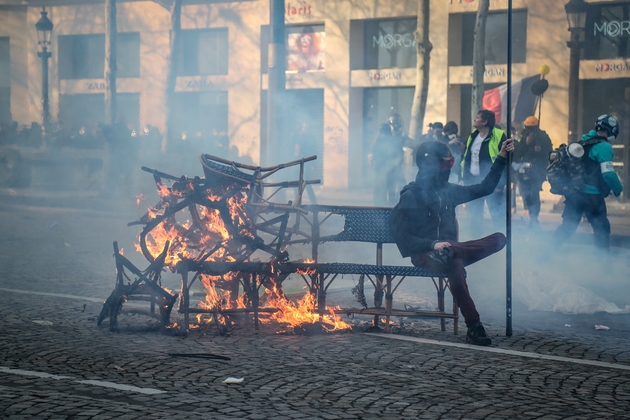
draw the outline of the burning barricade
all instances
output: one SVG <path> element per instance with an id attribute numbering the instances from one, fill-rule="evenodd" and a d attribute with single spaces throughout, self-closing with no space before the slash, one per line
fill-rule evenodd
<path id="1" fill-rule="evenodd" d="M 303 179 L 305 163 L 315 160 L 315 156 L 272 167 L 256 167 L 232 162 L 210 155 L 203 154 L 200 158 L 205 178 L 178 177 L 148 168 L 141 168 L 153 175 L 161 199 L 142 218 L 128 225 L 144 225 L 135 248 L 149 261 L 149 267 L 142 272 L 120 253 L 114 243 L 117 273 L 116 289 L 104 304 L 98 323 L 109 317 L 111 330 L 117 328 L 117 315 L 125 312 L 124 303 L 129 300 L 149 301 L 150 309 L 143 312 L 160 320 L 163 329 L 170 326 L 170 311 L 179 299 L 178 311 L 183 314 L 183 330 L 189 329 L 193 317 L 200 324 L 214 321 L 218 326 L 226 324 L 226 318 L 236 314 L 253 313 L 256 327 L 261 322 L 280 322 L 299 332 L 320 328 L 325 331 L 346 329 L 350 326 L 342 322 L 334 311 L 317 305 L 317 273 L 312 262 L 291 263 L 286 249 L 295 237 L 302 243 L 308 242 L 310 234 L 300 229 L 300 221 L 307 212 L 301 205 L 302 193 L 307 185 L 320 181 Z M 296 303 L 287 299 L 282 290 L 282 282 L 292 273 L 311 277 L 309 292 Z M 176 294 L 161 286 L 161 274 L 164 269 L 179 273 L 182 279 L 180 292 Z M 281 169 L 299 166 L 299 179 L 292 181 L 270 182 L 269 178 Z M 275 203 L 272 198 L 281 190 L 290 188 L 296 191 L 294 200 L 284 203 Z M 206 296 L 198 303 L 191 302 L 191 288 L 197 282 L 202 283 Z M 136 277 L 131 279 L 127 272 Z"/>

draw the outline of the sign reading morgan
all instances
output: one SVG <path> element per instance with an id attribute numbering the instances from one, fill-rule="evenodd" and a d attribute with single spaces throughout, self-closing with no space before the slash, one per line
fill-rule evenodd
<path id="1" fill-rule="evenodd" d="M 626 62 L 622 63 L 602 63 L 596 64 L 595 68 L 596 72 L 617 72 L 630 71 L 630 63 Z"/>
<path id="2" fill-rule="evenodd" d="M 416 44 L 414 35 L 410 33 L 404 34 L 390 34 L 375 36 L 373 36 L 373 41 L 372 43 L 374 48 L 378 48 L 378 47 L 390 50 L 393 48 L 410 47 L 415 47 Z"/>
<path id="3" fill-rule="evenodd" d="M 401 72 L 370 72 L 369 75 L 371 81 L 390 80 L 399 80 L 403 77 Z"/>
<path id="4" fill-rule="evenodd" d="M 630 20 L 626 20 L 624 21 L 611 21 L 599 23 L 595 22 L 594 25 L 594 36 L 600 34 L 606 37 L 618 37 L 630 35 Z"/>

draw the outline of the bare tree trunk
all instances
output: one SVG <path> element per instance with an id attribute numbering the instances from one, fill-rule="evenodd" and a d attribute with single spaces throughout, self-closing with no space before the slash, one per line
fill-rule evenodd
<path id="1" fill-rule="evenodd" d="M 413 102 L 412 105 L 409 132 L 409 137 L 415 142 L 421 133 L 424 123 L 424 119 L 428 94 L 430 66 L 430 55 L 433 47 L 429 38 L 430 0 L 418 0 L 418 7 L 417 28 L 414 34 L 416 42 L 417 53 L 416 82 Z"/>
<path id="2" fill-rule="evenodd" d="M 181 27 L 181 16 L 182 0 L 173 0 L 170 10 L 171 16 L 170 51 L 168 59 L 168 64 L 166 85 L 165 100 L 166 126 L 162 142 L 162 150 L 165 151 L 168 140 L 174 138 L 173 126 L 174 112 L 173 105 L 177 74 L 177 58 L 180 45 Z"/>
<path id="3" fill-rule="evenodd" d="M 473 77 L 472 88 L 471 111 L 471 121 L 474 121 L 477 114 L 483 107 L 484 85 L 485 61 L 485 44 L 486 24 L 489 7 L 489 0 L 479 0 L 479 5 L 477 13 L 474 34 L 473 61 Z"/>
<path id="4" fill-rule="evenodd" d="M 117 15 L 116 4 L 116 0 L 105 0 L 105 64 L 104 68 L 105 90 L 105 122 L 108 124 L 114 124 L 117 114 L 117 105 L 116 96 L 117 90 L 116 86 L 117 72 L 116 50 L 117 38 L 117 25 L 116 21 Z"/>

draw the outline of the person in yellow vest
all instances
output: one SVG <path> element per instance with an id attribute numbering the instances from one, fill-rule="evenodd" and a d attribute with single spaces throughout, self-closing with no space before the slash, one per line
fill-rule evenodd
<path id="1" fill-rule="evenodd" d="M 479 184 L 489 172 L 506 138 L 505 132 L 495 126 L 495 113 L 488 110 L 480 110 L 473 123 L 474 130 L 467 139 L 461 161 L 461 184 L 466 185 L 472 185 Z M 484 203 L 487 203 L 495 229 L 500 230 L 504 224 L 505 218 L 505 199 L 504 194 L 506 179 L 505 172 L 493 194 L 467 203 L 467 211 L 470 223 L 470 233 L 472 237 L 482 236 L 484 209 Z"/>

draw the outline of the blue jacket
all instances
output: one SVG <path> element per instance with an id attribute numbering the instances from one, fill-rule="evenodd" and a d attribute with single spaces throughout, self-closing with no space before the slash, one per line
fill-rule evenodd
<path id="1" fill-rule="evenodd" d="M 613 162 L 614 152 L 612 146 L 608 141 L 604 140 L 590 147 L 588 158 L 592 163 L 592 165 L 586 164 L 586 184 L 582 191 L 588 194 L 602 194 L 607 195 L 607 191 L 603 191 L 607 185 L 615 196 L 619 196 L 624 189 L 613 167 Z M 581 142 L 588 141 L 600 137 L 595 130 L 591 130 L 590 132 L 582 136 Z M 606 185 L 598 185 L 597 179 L 601 176 Z"/>

